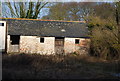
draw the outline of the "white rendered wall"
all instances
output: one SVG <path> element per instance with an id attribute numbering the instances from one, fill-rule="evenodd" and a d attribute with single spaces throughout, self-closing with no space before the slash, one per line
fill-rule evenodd
<path id="1" fill-rule="evenodd" d="M 0 26 L 0 52 L 3 50 L 5 50 L 5 44 L 6 40 L 5 42 L 6 34 L 6 22 L 4 21 L 0 21 L 0 23 L 4 23 L 4 26 Z"/>

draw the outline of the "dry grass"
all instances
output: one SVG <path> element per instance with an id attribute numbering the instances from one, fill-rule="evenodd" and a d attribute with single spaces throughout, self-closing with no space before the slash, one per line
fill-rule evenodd
<path id="1" fill-rule="evenodd" d="M 111 75 L 113 73 L 120 73 L 120 71 L 118 61 L 114 62 L 110 62 L 97 58 L 89 56 L 71 55 L 60 56 L 56 55 L 55 56 L 51 55 L 47 56 L 48 55 L 39 55 L 35 54 L 31 55 L 25 54 L 20 54 L 16 55 L 3 55 L 3 79 L 106 79 L 115 79 L 119 78 Z"/>

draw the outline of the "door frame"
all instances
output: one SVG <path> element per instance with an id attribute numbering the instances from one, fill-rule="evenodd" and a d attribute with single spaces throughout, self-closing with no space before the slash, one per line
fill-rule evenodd
<path id="1" fill-rule="evenodd" d="M 58 54 L 56 53 L 56 42 L 57 40 L 62 39 L 63 45 L 62 46 L 63 46 L 63 53 L 66 53 L 64 52 L 64 42 L 65 42 L 65 37 L 55 37 L 55 45 L 54 46 L 55 47 L 55 54 Z M 58 39 L 56 40 L 56 39 Z"/>
<path id="2" fill-rule="evenodd" d="M 9 51 L 15 52 L 19 52 L 20 50 L 20 36 L 22 35 L 10 35 L 10 46 L 8 47 L 11 47 L 11 50 Z M 15 39 L 14 39 L 14 43 L 12 45 L 13 40 L 12 41 L 11 38 L 12 36 L 12 39 L 14 38 L 15 38 L 19 39 L 17 41 L 19 42 L 16 43 Z M 15 48 L 15 46 L 18 46 L 18 50 L 17 48 L 18 51 L 13 51 L 12 47 L 13 48 Z"/>

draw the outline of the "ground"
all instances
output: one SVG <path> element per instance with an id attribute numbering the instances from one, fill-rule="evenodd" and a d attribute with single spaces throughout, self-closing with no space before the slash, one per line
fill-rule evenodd
<path id="1" fill-rule="evenodd" d="M 119 77 L 118 76 L 114 76 L 114 74 L 119 73 L 120 73 L 120 67 L 119 63 L 120 61 L 109 61 L 103 60 L 99 58 L 89 56 L 77 55 L 73 54 L 67 55 L 54 55 L 56 56 L 51 55 L 47 56 L 48 55 L 39 55 L 35 54 L 31 55 L 27 54 L 16 54 L 14 55 L 3 55 L 2 61 L 3 67 L 2 71 L 3 75 L 3 79 L 119 79 Z"/>

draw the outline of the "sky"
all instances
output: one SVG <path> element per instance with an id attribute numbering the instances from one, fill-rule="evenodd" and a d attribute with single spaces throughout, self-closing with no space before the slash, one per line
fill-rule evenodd
<path id="1" fill-rule="evenodd" d="M 11 1 L 19 2 L 23 2 L 32 1 L 33 2 L 38 1 L 42 2 L 40 1 L 47 2 L 118 2 L 120 0 L 0 0 L 0 1 L 5 2 L 9 2 L 7 1 L 13 2 Z M 41 18 L 46 15 L 48 15 L 49 11 L 47 8 L 46 8 L 42 9 L 42 10 L 40 14 L 40 17 L 38 18 Z M 1 10 L 0 13 L 2 12 L 2 9 L 0 9 Z"/>

